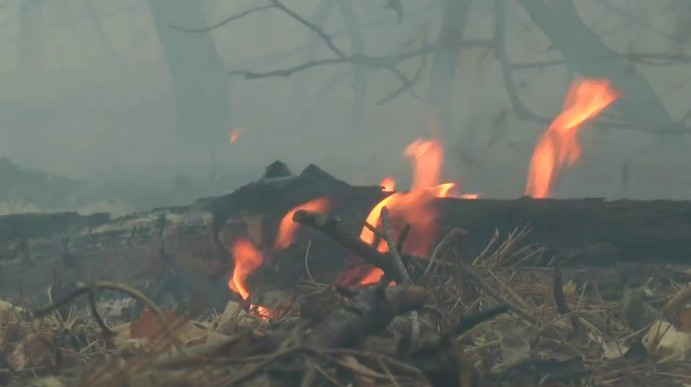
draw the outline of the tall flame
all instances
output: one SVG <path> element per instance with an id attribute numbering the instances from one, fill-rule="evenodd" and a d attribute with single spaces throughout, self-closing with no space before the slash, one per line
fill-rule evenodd
<path id="1" fill-rule="evenodd" d="M 431 205 L 435 197 L 449 197 L 456 185 L 452 183 L 440 184 L 443 161 L 443 148 L 437 140 L 427 140 L 417 139 L 404 150 L 404 155 L 411 159 L 413 170 L 413 182 L 410 192 L 404 192 L 394 193 L 381 201 L 371 210 L 366 219 L 367 223 L 375 227 L 379 227 L 381 209 L 386 206 L 391 218 L 391 231 L 394 235 L 400 233 L 407 223 L 412 226 L 406 244 L 407 250 L 414 254 L 423 255 L 428 255 L 432 249 L 437 230 L 437 212 Z M 359 283 L 366 284 L 377 282 L 383 274 L 382 270 L 374 268 Z M 374 232 L 367 227 L 362 227 L 360 239 L 369 244 L 374 244 L 376 240 Z M 388 246 L 385 241 L 380 241 L 377 247 L 379 252 L 388 252 Z"/>
<path id="2" fill-rule="evenodd" d="M 300 225 L 292 221 L 293 215 L 299 210 L 319 212 L 327 211 L 331 207 L 331 203 L 327 198 L 321 197 L 299 205 L 289 211 L 282 219 L 280 223 L 278 233 L 274 245 L 274 249 L 284 249 L 290 246 L 293 242 L 298 229 Z"/>
<path id="3" fill-rule="evenodd" d="M 248 238 L 240 238 L 234 242 L 231 248 L 232 257 L 235 265 L 233 273 L 228 283 L 229 288 L 240 295 L 243 300 L 247 300 L 251 296 L 246 284 L 247 277 L 263 263 L 263 255 Z M 270 317 L 270 312 L 265 307 L 257 306 L 256 309 L 260 317 L 266 318 Z M 254 308 L 253 304 L 251 307 Z"/>
<path id="4" fill-rule="evenodd" d="M 581 155 L 581 148 L 577 137 L 580 126 L 587 121 L 594 118 L 615 101 L 621 97 L 620 93 L 612 87 L 609 81 L 597 79 L 582 79 L 574 82 L 567 93 L 562 111 L 550 125 L 547 130 L 541 137 L 531 159 L 530 169 L 525 191 L 525 195 L 537 198 L 546 198 L 550 196 L 552 191 L 554 182 L 564 165 L 573 165 Z"/>

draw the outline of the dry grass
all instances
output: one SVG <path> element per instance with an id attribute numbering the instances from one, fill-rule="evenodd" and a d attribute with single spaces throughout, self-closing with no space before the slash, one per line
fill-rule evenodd
<path id="1" fill-rule="evenodd" d="M 459 386 L 490 385 L 680 386 L 691 384 L 691 364 L 688 360 L 670 361 L 649 354 L 640 342 L 648 328 L 634 329 L 622 319 L 622 300 L 604 298 L 595 282 L 575 283 L 562 278 L 557 264 L 548 267 L 531 267 L 545 252 L 520 242 L 530 230 L 520 228 L 503 238 L 498 233 L 483 253 L 471 262 L 461 263 L 455 243 L 446 243 L 435 252 L 435 259 L 423 272 L 411 273 L 412 281 L 427 288 L 430 295 L 426 307 L 417 312 L 419 339 L 398 351 L 389 344 L 409 340 L 411 324 L 410 316 L 399 316 L 385 331 L 353 348 L 311 348 L 304 346 L 304 333 L 326 313 L 342 306 L 342 299 L 333 288 L 310 280 L 299 284 L 299 300 L 274 306 L 274 319 L 266 322 L 233 303 L 207 320 L 191 321 L 158 310 L 144 295 L 122 284 L 96 284 L 81 293 L 90 294 L 102 285 L 121 291 L 151 306 L 154 318 L 145 318 L 104 329 L 94 308 L 69 306 L 72 300 L 60 301 L 36 314 L 0 303 L 0 382 L 41 386 L 77 385 L 82 386 L 189 386 L 273 385 L 302 386 L 410 386 L 429 385 L 429 370 L 416 357 L 430 335 L 451 344 L 434 348 L 452 353 Z M 467 329 L 458 329 L 459 318 L 501 303 L 507 303 L 513 311 Z M 660 280 L 650 284 L 652 305 L 663 305 L 682 289 L 669 281 Z M 312 305 L 312 314 L 299 316 L 300 303 Z M 470 373 L 478 374 L 482 382 L 470 378 Z"/>

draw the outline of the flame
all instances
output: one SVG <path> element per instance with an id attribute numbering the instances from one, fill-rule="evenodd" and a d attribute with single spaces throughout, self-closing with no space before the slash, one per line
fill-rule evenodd
<path id="1" fill-rule="evenodd" d="M 438 141 L 417 139 L 405 148 L 404 155 L 412 160 L 413 172 L 413 177 L 412 190 L 430 187 L 437 185 L 441 180 L 441 169 L 443 162 L 443 150 L 441 145 Z"/>
<path id="2" fill-rule="evenodd" d="M 581 148 L 577 137 L 580 126 L 587 121 L 595 117 L 615 101 L 621 97 L 620 93 L 611 87 L 610 81 L 597 79 L 585 79 L 574 82 L 567 93 L 562 111 L 550 125 L 547 130 L 541 137 L 535 149 L 531 160 L 530 169 L 525 191 L 526 195 L 536 198 L 546 198 L 550 196 L 555 179 L 559 174 L 564 165 L 571 165 L 577 161 L 581 153 Z"/>
<path id="3" fill-rule="evenodd" d="M 426 140 L 418 139 L 405 148 L 404 155 L 411 159 L 413 170 L 413 182 L 411 191 L 394 193 L 381 201 L 371 210 L 366 219 L 367 223 L 375 227 L 380 226 L 380 214 L 383 207 L 387 207 L 391 220 L 391 231 L 394 235 L 399 234 L 406 224 L 410 224 L 412 227 L 405 246 L 411 253 L 425 256 L 430 253 L 437 231 L 437 211 L 431 206 L 435 198 L 451 196 L 456 186 L 452 183 L 440 184 L 443 161 L 443 148 L 438 140 Z M 374 268 L 359 282 L 363 284 L 371 284 L 379 281 L 383 273 L 380 269 Z M 375 243 L 376 239 L 374 232 L 367 227 L 363 227 L 360 236 L 361 240 L 371 245 Z M 388 246 L 385 241 L 380 241 L 376 249 L 383 253 L 388 252 Z"/>
<path id="4" fill-rule="evenodd" d="M 250 293 L 246 285 L 246 281 L 249 275 L 261 265 L 263 260 L 263 255 L 248 238 L 241 238 L 236 240 L 231 248 L 232 258 L 235 264 L 233 274 L 228 283 L 229 288 L 240 295 L 243 300 L 248 300 Z M 262 306 L 258 306 L 250 305 L 251 308 L 256 310 L 259 316 L 265 318 L 270 317 L 270 311 L 266 308 Z"/>
<path id="5" fill-rule="evenodd" d="M 382 191 L 387 192 L 393 192 L 395 188 L 395 184 L 396 184 L 394 179 L 390 177 L 386 177 L 378 184 L 382 187 Z"/>
<path id="6" fill-rule="evenodd" d="M 240 135 L 241 134 L 245 132 L 247 130 L 243 127 L 239 127 L 241 128 L 237 128 L 230 131 L 229 136 L 230 143 L 232 144 L 236 143 Z"/>
<path id="7" fill-rule="evenodd" d="M 276 249 L 285 249 L 293 243 L 296 234 L 300 224 L 293 222 L 293 215 L 299 210 L 319 212 L 327 211 L 331 206 L 331 202 L 326 198 L 321 197 L 299 205 L 289 211 L 282 219 L 280 223 L 278 233 L 273 248 Z"/>

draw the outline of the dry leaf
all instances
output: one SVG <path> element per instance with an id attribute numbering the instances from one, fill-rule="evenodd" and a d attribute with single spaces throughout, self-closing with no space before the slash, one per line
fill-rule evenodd
<path id="1" fill-rule="evenodd" d="M 573 280 L 569 280 L 566 284 L 563 285 L 562 290 L 565 296 L 567 297 L 571 297 L 575 295 L 577 289 L 577 285 L 576 284 Z"/>
<path id="2" fill-rule="evenodd" d="M 531 350 L 529 342 L 520 333 L 522 332 L 504 332 L 500 341 L 500 345 L 502 356 L 502 360 L 501 367 L 509 367 L 518 364 L 527 359 L 530 358 Z"/>
<path id="3" fill-rule="evenodd" d="M 679 330 L 687 333 L 691 333 L 691 307 L 687 305 L 681 308 L 677 316 L 680 325 Z"/>
<path id="4" fill-rule="evenodd" d="M 54 354 L 51 345 L 53 338 L 52 332 L 39 333 L 33 333 L 24 338 L 15 348 L 7 359 L 9 364 L 15 369 L 20 370 L 42 364 L 46 361 L 53 358 Z"/>
<path id="5" fill-rule="evenodd" d="M 130 337 L 136 339 L 145 339 L 149 340 L 155 338 L 163 333 L 165 328 L 161 324 L 157 316 L 152 311 L 145 309 L 140 315 L 138 319 L 132 322 L 130 326 Z M 170 312 L 164 312 L 164 319 L 166 324 L 170 327 L 174 326 L 177 321 L 177 317 Z"/>
<path id="6" fill-rule="evenodd" d="M 687 360 L 691 355 L 691 334 L 679 331 L 670 323 L 665 321 L 658 320 L 653 323 L 648 332 L 642 340 L 642 343 L 649 353 L 665 361 L 676 361 Z"/>
<path id="7" fill-rule="evenodd" d="M 241 305 L 233 301 L 229 301 L 226 306 L 223 312 L 216 317 L 212 322 L 212 326 L 222 331 L 224 327 L 228 325 L 232 322 L 232 326 L 243 327 L 250 326 L 256 323 L 257 319 L 251 316 L 243 309 Z"/>
<path id="8" fill-rule="evenodd" d="M 54 377 L 46 377 L 33 382 L 32 382 L 31 386 L 34 387 L 63 387 L 64 385 L 61 381 Z"/>

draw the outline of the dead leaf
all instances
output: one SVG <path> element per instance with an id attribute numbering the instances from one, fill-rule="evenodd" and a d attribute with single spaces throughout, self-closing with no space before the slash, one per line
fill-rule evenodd
<path id="1" fill-rule="evenodd" d="M 138 319 L 134 321 L 130 324 L 130 337 L 136 339 L 145 339 L 149 340 L 155 338 L 164 332 L 165 327 L 162 326 L 157 317 L 152 311 L 145 309 L 140 315 Z M 177 318 L 170 312 L 164 312 L 164 321 L 169 327 L 175 325 Z"/>
<path id="2" fill-rule="evenodd" d="M 211 326 L 223 332 L 225 327 L 232 325 L 238 327 L 247 327 L 255 324 L 258 320 L 252 316 L 249 315 L 240 304 L 234 301 L 229 301 L 226 305 L 224 311 L 212 320 Z"/>
<path id="3" fill-rule="evenodd" d="M 563 285 L 563 292 L 565 296 L 570 297 L 574 296 L 576 292 L 577 288 L 576 284 L 573 280 L 569 280 L 566 284 Z"/>
<path id="4" fill-rule="evenodd" d="M 7 360 L 10 365 L 17 370 L 19 370 L 40 365 L 53 358 L 52 344 L 54 337 L 52 332 L 44 332 L 42 333 L 32 333 L 25 337 L 15 348 L 10 355 Z"/>
<path id="5" fill-rule="evenodd" d="M 691 333 L 691 307 L 687 305 L 681 308 L 677 316 L 680 325 L 679 330 L 687 333 Z"/>
<path id="6" fill-rule="evenodd" d="M 531 353 L 530 344 L 519 331 L 510 333 L 504 332 L 500 341 L 500 345 L 502 356 L 502 360 L 501 367 L 510 367 L 530 358 Z"/>
<path id="7" fill-rule="evenodd" d="M 605 341 L 602 343 L 603 355 L 604 359 L 617 359 L 621 357 L 629 351 L 629 347 L 624 341 L 620 340 L 613 340 L 611 341 Z"/>
<path id="8" fill-rule="evenodd" d="M 641 341 L 648 352 L 663 361 L 676 361 L 687 360 L 691 355 L 691 334 L 679 331 L 670 323 L 666 321 L 656 320 L 651 326 L 648 332 Z"/>

